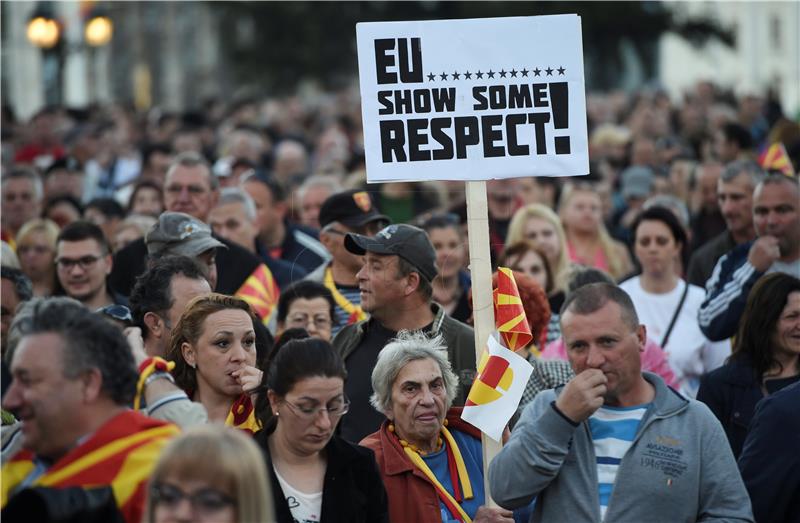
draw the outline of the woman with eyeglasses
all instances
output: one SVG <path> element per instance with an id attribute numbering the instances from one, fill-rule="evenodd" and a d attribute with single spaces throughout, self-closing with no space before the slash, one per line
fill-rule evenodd
<path id="1" fill-rule="evenodd" d="M 196 297 L 190 301 L 173 330 L 167 355 L 167 359 L 176 363 L 172 374 L 176 383 L 194 401 L 201 403 L 207 411 L 209 421 L 221 423 L 252 433 L 258 432 L 261 428 L 255 416 L 253 403 L 250 396 L 257 388 L 264 373 L 256 367 L 257 357 L 255 324 L 258 320 L 247 303 L 240 298 L 213 293 Z"/>
<path id="2" fill-rule="evenodd" d="M 311 337 L 317 338 L 327 341 L 331 341 L 335 317 L 335 302 L 330 290 L 321 283 L 309 280 L 300 280 L 282 291 L 279 297 L 277 319 L 279 337 L 285 330 L 300 328 L 305 329 Z"/>
<path id="3" fill-rule="evenodd" d="M 350 406 L 344 394 L 345 368 L 343 361 L 327 342 L 313 338 L 292 340 L 273 352 L 259 396 L 257 412 L 264 428 L 255 438 L 263 451 L 276 500 L 276 519 L 279 523 L 308 522 L 374 522 L 389 521 L 386 495 L 375 461 L 373 452 L 345 441 L 334 434 L 337 425 Z"/>
<path id="4" fill-rule="evenodd" d="M 172 441 L 163 451 L 151 477 L 145 521 L 149 523 L 245 523 L 274 521 L 274 509 L 271 490 L 258 446 L 249 438 L 238 431 L 217 425 L 205 425 L 190 429 Z"/>
<path id="5" fill-rule="evenodd" d="M 453 318 L 463 322 L 468 321 L 472 313 L 468 298 L 471 285 L 470 277 L 464 270 L 467 254 L 465 245 L 466 241 L 458 216 L 454 214 L 438 214 L 430 217 L 421 226 L 428 235 L 434 247 L 436 254 L 436 262 L 440 272 L 432 282 L 433 300 L 440 305 Z"/>

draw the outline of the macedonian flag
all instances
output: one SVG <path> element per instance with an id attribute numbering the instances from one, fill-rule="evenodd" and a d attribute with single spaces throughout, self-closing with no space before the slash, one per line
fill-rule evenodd
<path id="1" fill-rule="evenodd" d="M 260 264 L 251 274 L 235 295 L 244 300 L 249 304 L 265 325 L 268 325 L 276 308 L 279 296 L 279 288 L 269 268 L 264 264 Z"/>
<path id="2" fill-rule="evenodd" d="M 759 156 L 759 163 L 764 170 L 776 170 L 787 176 L 794 177 L 795 173 L 787 152 L 783 144 L 779 142 L 771 145 Z"/>
<path id="3" fill-rule="evenodd" d="M 497 287 L 494 291 L 495 320 L 497 329 L 507 347 L 514 351 L 527 346 L 532 340 L 532 335 L 515 280 L 511 269 L 499 266 L 497 274 Z"/>

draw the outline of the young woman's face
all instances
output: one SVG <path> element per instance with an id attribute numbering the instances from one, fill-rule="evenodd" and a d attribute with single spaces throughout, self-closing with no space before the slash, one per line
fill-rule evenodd
<path id="1" fill-rule="evenodd" d="M 671 230 L 664 222 L 657 220 L 643 220 L 636 229 L 635 236 L 634 252 L 641 266 L 644 274 L 656 276 L 672 274 L 675 269 L 675 264 L 680 254 L 681 244 L 676 242 Z"/>
<path id="2" fill-rule="evenodd" d="M 256 358 L 256 345 L 255 334 L 251 318 L 245 311 L 238 309 L 227 309 L 208 315 L 203 324 L 203 331 L 195 344 L 183 343 L 182 350 L 184 358 L 189 365 L 195 367 L 199 394 L 212 393 L 237 398 L 242 392 L 242 387 L 232 373 L 247 366 L 255 366 Z"/>
<path id="3" fill-rule="evenodd" d="M 142 214 L 157 217 L 164 210 L 161 196 L 157 190 L 149 187 L 144 187 L 138 190 L 134 198 L 131 210 L 131 214 Z"/>
<path id="4" fill-rule="evenodd" d="M 571 196 L 567 203 L 565 211 L 564 220 L 566 226 L 578 232 L 589 233 L 598 233 L 602 218 L 602 208 L 600 199 L 597 194 L 581 190 Z"/>
<path id="5" fill-rule="evenodd" d="M 556 229 L 550 222 L 544 219 L 536 217 L 530 217 L 525 224 L 524 235 L 525 239 L 531 242 L 537 248 L 543 251 L 548 258 L 549 263 L 554 267 L 557 261 L 562 249 Z"/>
<path id="6" fill-rule="evenodd" d="M 548 288 L 548 284 L 547 273 L 544 261 L 536 251 L 529 250 L 522 255 L 509 261 L 510 268 L 515 271 L 523 273 L 529 276 L 537 282 L 544 291 Z"/>
<path id="7" fill-rule="evenodd" d="M 274 413 L 278 413 L 278 427 L 276 431 L 297 453 L 309 456 L 321 451 L 331 438 L 342 416 L 346 413 L 348 404 L 344 394 L 344 379 L 337 377 L 312 376 L 298 381 L 285 396 L 279 397 L 271 389 L 269 393 L 270 407 Z"/>
<path id="8" fill-rule="evenodd" d="M 459 233 L 454 227 L 445 227 L 432 229 L 428 233 L 437 255 L 437 263 L 442 277 L 449 278 L 457 275 L 459 270 L 463 267 L 465 255 L 464 242 Z"/>
<path id="9" fill-rule="evenodd" d="M 168 475 L 163 480 L 153 483 L 150 494 L 154 502 L 153 523 L 183 523 L 187 522 L 202 523 L 237 523 L 236 501 L 232 494 L 216 488 L 204 480 L 187 480 Z"/>
<path id="10" fill-rule="evenodd" d="M 54 273 L 55 247 L 49 244 L 45 234 L 39 230 L 31 233 L 25 237 L 23 241 L 19 242 L 17 248 L 17 253 L 19 257 L 23 271 L 32 279 L 38 280 L 47 275 Z"/>
<path id="11" fill-rule="evenodd" d="M 772 341 L 777 350 L 800 357 L 800 291 L 790 292 L 787 302 L 782 311 L 772 335 Z"/>

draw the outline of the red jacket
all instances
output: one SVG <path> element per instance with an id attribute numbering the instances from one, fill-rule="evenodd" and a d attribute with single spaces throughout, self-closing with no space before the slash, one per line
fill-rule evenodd
<path id="1" fill-rule="evenodd" d="M 359 445 L 372 449 L 388 495 L 390 521 L 395 523 L 418 522 L 433 522 L 440 521 L 440 503 L 434 486 L 426 476 L 407 457 L 397 438 L 388 432 L 388 420 L 383 422 L 379 430 L 363 439 Z M 447 414 L 448 427 L 450 431 L 460 431 L 479 439 L 481 436 L 480 431 L 460 418 L 462 407 L 452 407 Z"/>

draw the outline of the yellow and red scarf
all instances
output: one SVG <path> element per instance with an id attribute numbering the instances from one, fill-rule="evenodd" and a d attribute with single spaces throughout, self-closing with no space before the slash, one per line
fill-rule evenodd
<path id="1" fill-rule="evenodd" d="M 252 435 L 261 430 L 262 427 L 255 416 L 254 407 L 249 394 L 242 394 L 233 404 L 225 420 L 225 425 L 234 427 L 249 433 Z"/>
<path id="2" fill-rule="evenodd" d="M 473 492 L 466 465 L 457 444 L 448 429 L 443 424 L 441 434 L 446 442 L 446 449 L 449 473 L 454 493 L 453 496 L 448 492 L 422 458 L 418 449 L 397 436 L 394 429 L 394 425 L 390 424 L 387 429 L 397 437 L 407 457 L 429 480 L 433 485 L 439 498 L 448 509 L 452 516 L 463 523 L 471 523 L 471 519 L 459 504 L 464 500 L 473 498 Z"/>
<path id="3" fill-rule="evenodd" d="M 82 487 L 111 486 L 118 508 L 128 523 L 139 523 L 142 518 L 146 496 L 146 483 L 163 448 L 171 438 L 179 433 L 178 427 L 144 416 L 136 411 L 124 411 L 113 418 L 96 431 L 87 441 L 73 449 L 55 463 L 41 476 L 31 483 L 30 487 L 42 487 L 63 488 L 77 486 Z M 2 507 L 6 505 L 16 488 L 31 474 L 35 467 L 33 452 L 22 450 L 2 467 Z"/>
<path id="4" fill-rule="evenodd" d="M 359 305 L 355 305 L 344 296 L 337 288 L 333 276 L 331 267 L 329 265 L 325 271 L 323 284 L 330 290 L 333 296 L 335 303 L 348 314 L 348 324 L 352 324 L 367 318 L 367 315 Z"/>

